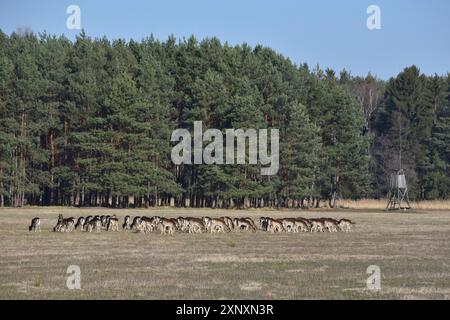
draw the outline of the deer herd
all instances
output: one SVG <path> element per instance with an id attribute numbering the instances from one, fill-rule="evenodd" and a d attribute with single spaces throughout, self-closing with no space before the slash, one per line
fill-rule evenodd
<path id="1" fill-rule="evenodd" d="M 158 232 L 162 234 L 168 234 L 172 235 L 176 232 L 187 233 L 224 233 L 233 232 L 254 232 L 260 230 L 272 233 L 277 233 L 286 232 L 290 233 L 309 232 L 352 232 L 352 227 L 355 223 L 348 219 L 342 219 L 338 220 L 331 218 L 304 218 L 300 217 L 290 218 L 280 218 L 260 217 L 258 226 L 251 217 L 239 217 L 233 218 L 225 216 L 219 218 L 203 217 L 187 217 L 169 218 L 157 216 L 135 216 L 133 220 L 129 215 L 125 216 L 121 227 L 124 230 L 147 233 L 152 232 Z M 70 232 L 78 230 L 88 232 L 99 232 L 103 230 L 110 231 L 119 231 L 120 227 L 119 221 L 116 215 L 99 215 L 75 218 L 74 217 L 64 218 L 62 214 L 59 214 L 57 223 L 53 229 L 54 232 Z M 40 218 L 37 217 L 32 219 L 29 231 L 41 231 L 40 227 L 41 223 Z"/>

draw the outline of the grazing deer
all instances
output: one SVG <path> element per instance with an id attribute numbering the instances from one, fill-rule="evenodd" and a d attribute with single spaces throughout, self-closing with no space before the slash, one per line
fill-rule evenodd
<path id="1" fill-rule="evenodd" d="M 40 226 L 41 222 L 39 217 L 36 217 L 31 220 L 31 225 L 29 227 L 29 232 L 33 231 L 36 232 L 40 232 L 41 230 Z"/>
<path id="2" fill-rule="evenodd" d="M 277 219 L 274 219 L 267 217 L 267 231 L 271 232 L 272 233 L 277 233 L 285 231 L 283 225 L 281 221 Z"/>
<path id="3" fill-rule="evenodd" d="M 159 218 L 158 216 L 158 222 L 160 226 L 161 234 L 168 234 L 173 235 L 176 229 L 176 224 L 174 220 L 173 219 L 163 218 Z"/>
<path id="4" fill-rule="evenodd" d="M 177 225 L 180 232 L 197 233 L 202 233 L 205 229 L 205 227 L 202 219 L 198 218 L 189 217 L 185 218 L 180 216 L 177 220 Z"/>
<path id="5" fill-rule="evenodd" d="M 87 227 L 89 223 L 93 218 L 92 216 L 87 216 L 85 219 L 82 230 L 85 231 L 87 231 Z"/>
<path id="6" fill-rule="evenodd" d="M 75 225 L 75 230 L 79 230 L 78 229 L 82 230 L 84 229 L 84 225 L 86 221 L 87 220 L 83 217 L 79 217 L 76 224 Z"/>
<path id="7" fill-rule="evenodd" d="M 112 218 L 111 216 L 108 220 L 107 230 L 110 231 L 119 231 L 119 221 L 114 215 Z"/>
<path id="8" fill-rule="evenodd" d="M 122 227 L 125 230 L 137 230 L 145 233 L 150 232 L 159 231 L 163 234 L 174 234 L 176 231 L 188 233 L 201 233 L 205 232 L 216 233 L 223 233 L 233 231 L 250 231 L 255 232 L 258 228 L 253 220 L 249 217 L 239 217 L 232 219 L 226 216 L 218 218 L 204 217 L 199 218 L 191 217 L 165 218 L 157 216 L 151 217 L 141 216 L 135 216 L 131 223 L 131 217 L 126 215 Z M 352 226 L 356 224 L 349 219 L 317 218 L 306 219 L 301 217 L 276 219 L 268 217 L 260 217 L 259 222 L 259 229 L 273 233 L 286 232 L 300 233 L 298 232 L 351 232 Z M 108 215 L 80 217 L 76 220 L 72 217 L 65 219 L 62 214 L 59 214 L 57 223 L 53 229 L 56 232 L 70 232 L 77 229 L 90 232 L 94 230 L 98 232 L 104 228 L 109 231 L 119 231 L 119 221 L 115 214 L 111 216 Z M 33 218 L 29 227 L 29 231 L 41 231 L 39 217 Z"/>
<path id="9" fill-rule="evenodd" d="M 337 224 L 340 230 L 344 232 L 351 232 L 352 230 L 352 225 L 355 225 L 355 223 L 350 220 L 346 219 L 340 219 L 338 223 Z"/>
<path id="10" fill-rule="evenodd" d="M 135 216 L 137 217 L 134 217 L 132 222 L 130 226 L 130 229 L 133 230 L 139 230 L 139 226 L 141 221 L 141 217 L 139 216 Z"/>
<path id="11" fill-rule="evenodd" d="M 200 219 L 196 219 L 198 220 L 193 220 L 189 222 L 188 232 L 191 233 L 203 233 L 205 229 L 205 227 L 203 223 Z"/>
<path id="12" fill-rule="evenodd" d="M 96 232 L 100 232 L 101 230 L 101 222 L 100 217 L 96 216 L 92 218 L 87 225 L 86 230 L 86 231 L 91 232 L 95 229 Z"/>
<path id="13" fill-rule="evenodd" d="M 260 222 L 260 226 L 261 230 L 266 231 L 268 231 L 269 217 L 260 217 L 259 222 Z"/>
<path id="14" fill-rule="evenodd" d="M 189 228 L 189 223 L 188 219 L 180 216 L 176 219 L 177 221 L 177 227 L 180 232 L 188 232 Z"/>
<path id="15" fill-rule="evenodd" d="M 324 223 L 321 219 L 313 218 L 315 219 L 310 219 L 311 225 L 310 231 L 313 232 L 324 232 L 324 227 L 325 229 Z"/>
<path id="16" fill-rule="evenodd" d="M 256 231 L 258 229 L 255 223 L 252 218 L 248 217 L 244 217 L 246 218 L 242 218 L 249 222 L 252 227 L 253 230 Z"/>
<path id="17" fill-rule="evenodd" d="M 295 225 L 295 231 L 293 232 L 308 232 L 310 229 L 308 223 L 303 218 L 297 219 L 299 218 L 296 218 L 294 223 Z"/>
<path id="18" fill-rule="evenodd" d="M 105 228 L 106 230 L 107 224 L 106 217 L 105 215 L 101 215 L 100 218 L 101 223 L 102 227 L 103 228 Z"/>
<path id="19" fill-rule="evenodd" d="M 64 219 L 62 214 L 59 214 L 58 217 L 58 221 L 56 225 L 53 229 L 54 232 L 69 232 L 73 231 L 75 225 L 75 221 L 73 217 L 68 218 Z"/>
<path id="20" fill-rule="evenodd" d="M 288 232 L 297 232 L 296 222 L 295 219 L 291 218 L 284 218 L 279 220 L 282 224 L 283 225 L 283 229 L 287 231 Z"/>
<path id="21" fill-rule="evenodd" d="M 230 232 L 231 230 L 225 223 L 225 222 L 220 219 L 214 218 L 208 218 L 210 219 L 206 219 L 205 228 L 210 231 L 208 232 L 215 233 Z"/>
<path id="22" fill-rule="evenodd" d="M 124 222 L 122 226 L 123 230 L 130 230 L 131 228 L 131 222 L 130 224 L 131 219 L 129 215 L 128 215 L 124 217 Z"/>
<path id="23" fill-rule="evenodd" d="M 145 216 L 141 218 L 138 226 L 138 230 L 145 233 L 152 232 L 153 232 L 158 229 L 158 227 L 160 222 L 160 218 L 158 217 L 145 217 Z"/>
<path id="24" fill-rule="evenodd" d="M 297 217 L 294 219 L 300 223 L 303 223 L 306 227 L 307 230 L 305 231 L 310 231 L 312 225 L 310 220 L 306 218 L 301 217 Z"/>
<path id="25" fill-rule="evenodd" d="M 234 230 L 239 231 L 249 231 L 256 232 L 256 228 L 249 222 L 247 218 L 234 218 L 233 221 Z"/>
<path id="26" fill-rule="evenodd" d="M 189 228 L 190 224 L 189 218 L 181 217 L 176 218 L 176 226 L 178 231 L 183 232 L 189 232 Z"/>
<path id="27" fill-rule="evenodd" d="M 233 218 L 232 220 L 230 217 L 226 216 L 218 218 L 221 219 L 227 226 L 230 230 L 233 230 L 234 228 Z"/>
<path id="28" fill-rule="evenodd" d="M 327 232 L 337 232 L 338 230 L 338 221 L 334 219 L 330 218 L 321 218 L 322 222 L 323 220 L 324 229 L 327 230 L 329 231 Z"/>
<path id="29" fill-rule="evenodd" d="M 104 227 L 106 230 L 108 226 L 111 218 L 117 218 L 115 214 L 113 216 L 107 215 L 105 218 Z"/>
<path id="30" fill-rule="evenodd" d="M 212 220 L 212 218 L 208 217 L 202 217 L 202 221 L 204 225 L 207 232 L 210 232 L 210 227 Z"/>

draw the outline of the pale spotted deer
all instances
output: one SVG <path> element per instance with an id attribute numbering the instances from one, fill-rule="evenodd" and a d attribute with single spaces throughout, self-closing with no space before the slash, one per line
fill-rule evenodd
<path id="1" fill-rule="evenodd" d="M 158 220 L 160 228 L 161 234 L 168 234 L 172 235 L 175 233 L 176 227 L 176 223 L 173 219 L 163 218 L 159 218 Z"/>
<path id="2" fill-rule="evenodd" d="M 272 233 L 277 233 L 285 231 L 283 226 L 282 222 L 276 219 L 268 218 L 267 219 L 268 221 L 267 230 Z"/>
<path id="3" fill-rule="evenodd" d="M 92 232 L 94 229 L 96 232 L 100 232 L 102 227 L 100 217 L 99 217 L 95 216 L 97 217 L 92 218 L 87 225 L 86 230 L 88 232 Z"/>
<path id="4" fill-rule="evenodd" d="M 114 216 L 115 217 L 110 217 L 108 220 L 107 231 L 119 231 L 119 220 Z"/>
<path id="5" fill-rule="evenodd" d="M 256 229 L 252 223 L 246 218 L 234 218 L 233 221 L 234 230 L 240 232 L 245 231 L 249 231 L 256 232 Z"/>
<path id="6" fill-rule="evenodd" d="M 344 232 L 351 232 L 352 230 L 352 225 L 355 225 L 355 223 L 350 220 L 346 219 L 340 219 L 338 223 L 337 224 L 340 230 Z"/>
<path id="7" fill-rule="evenodd" d="M 53 229 L 54 232 L 70 232 L 74 230 L 75 222 L 74 218 L 72 217 L 64 219 L 62 214 L 59 214 L 58 219 L 58 221 L 56 225 Z"/>

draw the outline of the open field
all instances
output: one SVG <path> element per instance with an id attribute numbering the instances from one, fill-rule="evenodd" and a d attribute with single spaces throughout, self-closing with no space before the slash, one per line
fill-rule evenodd
<path id="1" fill-rule="evenodd" d="M 343 199 L 338 201 L 339 207 L 350 209 L 379 209 L 383 210 L 386 208 L 387 200 L 383 199 L 376 200 L 376 199 L 350 200 L 348 199 Z M 450 200 L 424 200 L 417 202 L 411 201 L 411 207 L 420 210 L 446 210 L 450 212 Z M 327 205 L 324 202 L 323 205 Z"/>
<path id="2" fill-rule="evenodd" d="M 450 211 L 381 212 L 376 210 L 298 211 L 181 209 L 111 210 L 107 209 L 25 208 L 25 209 L 0 209 L 0 298 L 39 299 L 106 299 L 304 299 L 378 299 L 382 298 L 405 299 L 450 299 Z M 122 222 L 124 215 L 203 216 L 250 216 L 257 220 L 260 216 L 285 217 L 290 216 L 350 218 L 357 223 L 354 233 L 327 233 L 271 234 L 260 231 L 256 233 L 204 234 L 176 234 L 172 236 L 133 233 L 129 231 L 92 233 L 79 232 L 69 233 L 53 233 L 50 229 L 55 225 L 58 213 L 63 213 L 65 217 L 95 214 L 116 214 Z M 371 291 L 366 288 L 366 270 L 369 265 L 378 265 L 381 269 L 381 291 Z M 79 265 L 81 269 L 81 290 L 69 290 L 66 286 L 66 271 L 69 265 Z M 39 216 L 42 221 L 42 233 L 29 233 L 27 228 L 33 216 Z"/>

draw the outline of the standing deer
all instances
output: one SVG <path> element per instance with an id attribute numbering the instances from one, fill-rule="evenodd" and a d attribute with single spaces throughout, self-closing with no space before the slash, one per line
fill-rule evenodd
<path id="1" fill-rule="evenodd" d="M 29 227 L 29 231 L 39 232 L 41 231 L 40 224 L 40 218 L 38 217 L 36 217 L 32 219 L 31 224 Z"/>

